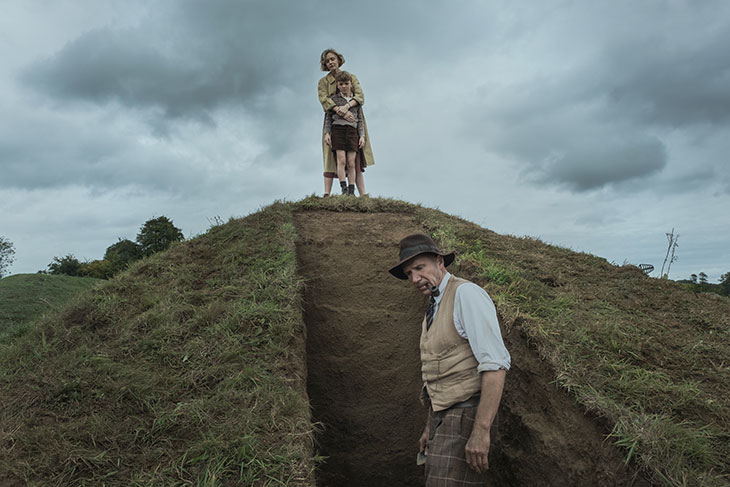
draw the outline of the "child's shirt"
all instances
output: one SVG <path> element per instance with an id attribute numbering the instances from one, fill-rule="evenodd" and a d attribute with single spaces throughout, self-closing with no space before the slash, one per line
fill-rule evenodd
<path id="1" fill-rule="evenodd" d="M 333 111 L 329 111 L 325 113 L 325 133 L 331 133 L 332 125 L 345 125 L 357 128 L 359 136 L 364 136 L 364 126 L 361 106 L 358 104 L 357 106 L 349 108 L 349 111 L 355 116 L 356 121 L 351 123 Z M 345 106 L 353 97 L 346 97 L 338 92 L 331 97 L 332 101 L 338 106 Z"/>

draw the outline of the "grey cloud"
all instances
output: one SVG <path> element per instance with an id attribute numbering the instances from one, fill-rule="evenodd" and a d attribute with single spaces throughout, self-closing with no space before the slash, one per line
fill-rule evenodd
<path id="1" fill-rule="evenodd" d="M 613 48 L 608 56 L 603 88 L 610 98 L 611 102 L 636 119 L 654 124 L 672 127 L 718 124 L 727 125 L 730 120 L 730 45 L 730 25 L 725 25 L 721 31 L 702 42 L 686 46 L 667 46 L 664 39 L 656 39 L 656 45 L 646 47 L 634 45 Z"/>
<path id="2" fill-rule="evenodd" d="M 110 26 L 82 34 L 48 58 L 32 63 L 21 76 L 21 82 L 59 102 L 117 103 L 142 113 L 154 135 L 171 136 L 174 124 L 189 118 L 214 127 L 221 109 L 246 112 L 258 120 L 257 139 L 267 146 L 262 158 L 277 158 L 294 151 L 311 132 L 297 132 L 300 126 L 311 123 L 310 112 L 317 111 L 313 82 L 318 76 L 317 56 L 322 48 L 338 44 L 332 40 L 342 38 L 348 58 L 372 65 L 383 78 L 381 89 L 388 89 L 392 79 L 418 79 L 418 73 L 450 68 L 450 58 L 469 57 L 480 51 L 499 52 L 521 41 L 510 36 L 531 31 L 478 2 L 455 9 L 452 4 L 438 4 L 423 10 L 417 2 L 390 3 L 375 1 L 362 6 L 350 30 L 338 36 L 335 20 L 342 7 L 337 1 L 301 2 L 224 0 L 213 2 L 186 0 L 153 4 L 137 28 L 121 30 Z M 489 148 L 516 159 L 529 180 L 558 184 L 581 192 L 609 185 L 620 186 L 660 173 L 667 163 L 666 143 L 657 127 L 728 121 L 728 91 L 720 89 L 727 77 L 728 50 L 721 49 L 728 25 L 719 23 L 713 33 L 674 39 L 672 32 L 656 25 L 640 26 L 648 35 L 613 36 L 593 59 L 569 69 L 544 65 L 539 75 L 484 95 L 489 120 L 467 120 L 476 126 L 495 125 L 484 138 Z M 543 9 L 557 14 L 547 15 L 545 36 L 560 35 L 559 25 L 548 25 L 564 11 L 572 12 L 568 22 L 576 25 L 591 19 L 591 7 L 556 8 L 555 4 Z M 473 63 L 467 82 L 492 74 Z M 542 13 L 528 16 L 528 23 L 539 22 Z M 684 10 L 667 16 L 683 19 Z M 647 40 L 656 39 L 656 43 L 646 47 Z M 652 18 L 646 11 L 638 18 Z M 528 63 L 541 64 L 537 57 Z"/>
<path id="3" fill-rule="evenodd" d="M 17 114 L 12 127 L 3 127 L 0 131 L 0 160 L 2 164 L 2 176 L 0 180 L 0 188 L 15 188 L 38 189 L 76 185 L 100 189 L 133 186 L 155 191 L 176 192 L 188 186 L 192 192 L 210 177 L 208 171 L 190 164 L 188 159 L 178 155 L 165 144 L 143 145 L 133 136 L 123 133 L 124 125 L 107 119 L 109 126 L 100 126 L 99 119 L 92 115 L 78 115 L 74 117 L 56 117 L 44 112 L 30 114 L 21 112 Z"/>
<path id="4" fill-rule="evenodd" d="M 220 107 L 243 107 L 251 111 L 263 111 L 270 98 L 283 89 L 299 89 L 305 73 L 316 71 L 319 52 L 315 50 L 306 58 L 299 55 L 300 44 L 309 42 L 316 32 L 317 11 L 303 2 L 243 2 L 235 1 L 201 2 L 189 1 L 164 3 L 150 8 L 150 13 L 137 28 L 121 30 L 109 26 L 82 34 L 48 58 L 36 61 L 21 74 L 21 83 L 62 102 L 85 101 L 100 104 L 115 101 L 129 108 L 160 110 L 165 119 L 191 118 L 209 123 L 215 122 L 213 112 Z M 159 132 L 164 131 L 164 121 L 152 120 Z M 314 91 L 308 86 L 308 94 Z"/>
<path id="5" fill-rule="evenodd" d="M 621 183 L 647 177 L 661 170 L 666 164 L 666 152 L 663 144 L 655 137 L 625 137 L 610 143 L 600 140 L 592 140 L 586 145 L 578 144 L 567 148 L 564 153 L 551 155 L 530 177 L 538 181 L 552 182 L 565 185 L 577 191 L 591 190 L 606 185 L 617 185 Z"/>
<path id="6" fill-rule="evenodd" d="M 189 0 L 154 3 L 135 27 L 118 28 L 112 24 L 81 34 L 44 59 L 35 59 L 19 76 L 20 85 L 49 100 L 71 117 L 90 107 L 143 121 L 152 136 L 185 146 L 177 128 L 190 121 L 201 124 L 200 133 L 213 133 L 226 115 L 256 119 L 256 125 L 240 136 L 265 147 L 259 157 L 260 165 L 278 161 L 280 171 L 295 166 L 300 147 L 311 141 L 318 153 L 317 137 L 322 115 L 315 97 L 315 84 L 320 75 L 318 55 L 325 46 L 345 50 L 350 66 L 363 67 L 367 59 L 378 63 L 377 71 L 383 71 L 381 58 L 396 67 L 405 66 L 405 58 L 392 57 L 406 49 L 412 61 L 420 65 L 422 55 L 438 55 L 451 48 L 424 29 L 404 26 L 453 18 L 442 14 L 450 11 L 449 5 L 413 9 L 418 3 L 390 5 L 387 1 L 364 4 L 346 30 L 335 23 L 343 5 L 333 0 L 310 2 L 222 0 L 209 3 Z M 93 136 L 84 137 L 49 127 L 47 150 L 29 143 L 10 157 L 10 175 L 1 184 L 43 188 L 76 180 L 103 187 L 130 184 L 165 190 L 186 182 L 179 180 L 186 163 L 136 146 L 114 133 L 112 127 L 92 127 Z M 483 35 L 481 29 L 469 28 L 454 36 L 456 41 Z M 103 139 L 102 155 L 90 150 L 91 137 Z M 191 179 L 205 179 L 198 168 L 190 168 Z M 458 21 L 476 27 L 479 23 L 477 16 Z M 62 141 L 76 139 L 68 148 Z M 51 160 L 64 161 L 51 168 Z M 318 162 L 319 153 L 308 156 Z M 50 167 L 50 171 L 38 171 L 41 166 Z M 350 48 L 341 48 L 338 39 Z"/>
<path id="7" fill-rule="evenodd" d="M 319 51 L 338 37 L 351 44 L 356 40 L 383 43 L 396 39 L 408 47 L 430 37 L 432 46 L 439 44 L 422 29 L 414 29 L 411 35 L 404 35 L 403 20 L 429 19 L 433 12 L 414 11 L 407 5 L 387 5 L 388 15 L 381 15 L 387 3 L 365 6 L 357 12 L 358 22 L 368 26 L 368 30 L 360 30 L 352 23 L 345 29 L 336 25 L 337 14 L 342 6 L 339 2 L 237 1 L 231 0 L 208 2 L 190 0 L 164 3 L 150 8 L 149 16 L 135 29 L 118 30 L 110 27 L 87 32 L 69 43 L 49 58 L 36 61 L 24 71 L 20 81 L 39 92 L 61 101 L 76 100 L 104 103 L 114 100 L 130 108 L 159 108 L 166 118 L 192 118 L 212 122 L 211 112 L 220 107 L 241 106 L 253 111 L 264 111 L 271 98 L 287 88 L 314 96 L 307 73 L 317 73 Z M 306 57 L 300 55 L 309 44 L 313 47 Z M 472 28 L 469 35 L 477 36 Z"/>
<path id="8" fill-rule="evenodd" d="M 603 19 L 593 40 L 596 45 L 586 50 L 593 55 L 572 58 L 566 53 L 566 67 L 546 66 L 535 75 L 516 84 L 483 90 L 487 117 L 470 122 L 489 126 L 484 137 L 488 148 L 509 157 L 520 165 L 528 181 L 557 184 L 578 192 L 610 186 L 630 192 L 642 187 L 644 179 L 663 173 L 669 162 L 674 134 L 681 133 L 690 138 L 711 138 L 712 147 L 699 143 L 694 147 L 692 160 L 682 161 L 694 173 L 684 188 L 695 187 L 703 182 L 720 184 L 730 176 L 726 167 L 718 175 L 711 152 L 730 150 L 727 141 L 718 143 L 714 134 L 730 130 L 730 38 L 730 19 L 717 13 L 728 10 L 723 4 L 715 3 L 713 8 L 681 4 L 657 14 L 653 7 L 637 6 L 643 13 L 630 15 L 624 7 L 617 7 L 621 14 Z M 571 22 L 587 21 L 594 14 L 572 11 Z M 656 181 L 646 187 L 676 186 L 670 175 L 668 181 Z M 614 36 L 603 31 L 611 24 L 618 30 Z M 656 19 L 656 23 L 646 24 L 647 17 Z"/>
<path id="9" fill-rule="evenodd" d="M 149 39 L 137 32 L 119 32 L 107 30 L 97 30 L 85 34 L 66 46 L 51 59 L 37 62 L 24 72 L 23 81 L 40 91 L 60 100 L 83 100 L 98 103 L 117 101 L 129 107 L 161 108 L 167 118 L 189 117 L 210 121 L 209 111 L 228 101 L 241 103 L 262 92 L 266 85 L 266 77 L 254 63 L 245 64 L 245 59 L 235 56 L 224 59 L 202 59 L 178 57 L 181 53 L 167 54 L 155 46 L 157 39 Z M 204 60 L 207 66 L 199 66 Z"/>
<path id="10" fill-rule="evenodd" d="M 571 90 L 545 84 L 544 91 L 527 88 L 494 93 L 490 98 L 492 106 L 487 112 L 497 118 L 487 124 L 483 136 L 489 149 L 505 155 L 520 164 L 525 179 L 534 183 L 550 183 L 576 191 L 589 191 L 609 185 L 617 188 L 660 172 L 667 164 L 667 152 L 664 143 L 656 136 L 629 120 L 622 119 L 612 120 L 605 115 L 611 111 L 600 101 L 578 98 L 573 99 L 565 95 Z"/>

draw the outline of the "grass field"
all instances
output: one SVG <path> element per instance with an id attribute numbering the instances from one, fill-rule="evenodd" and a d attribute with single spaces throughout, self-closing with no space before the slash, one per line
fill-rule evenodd
<path id="1" fill-rule="evenodd" d="M 0 279 L 0 332 L 9 328 L 34 319 L 45 313 L 57 310 L 64 305 L 75 295 L 94 286 L 99 280 L 91 278 L 73 277 L 62 275 L 30 274 L 17 274 Z"/>
<path id="2" fill-rule="evenodd" d="M 730 462 L 730 299 L 688 292 L 678 284 L 646 277 L 636 268 L 615 266 L 598 257 L 544 244 L 538 240 L 499 235 L 435 210 L 393 200 L 332 197 L 326 201 L 311 197 L 295 203 L 276 203 L 252 215 L 214 227 L 207 233 L 136 264 L 128 271 L 93 288 L 70 307 L 43 317 L 37 325 L 12 336 L 0 336 L 0 437 L 0 485 L 314 485 L 313 433 L 306 393 L 304 334 L 294 244 L 297 238 L 291 212 L 314 210 L 403 213 L 428 230 L 446 248 L 457 250 L 455 273 L 485 286 L 494 299 L 507 327 L 517 329 L 553 368 L 556 382 L 590 413 L 610 425 L 612 441 L 659 486 L 727 486 Z"/>

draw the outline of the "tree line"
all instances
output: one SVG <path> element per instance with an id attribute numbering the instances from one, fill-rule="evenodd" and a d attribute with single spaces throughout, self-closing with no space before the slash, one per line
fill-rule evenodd
<path id="1" fill-rule="evenodd" d="M 698 274 L 691 274 L 689 279 L 681 280 L 677 281 L 688 286 L 695 292 L 710 292 L 726 296 L 730 296 L 730 271 L 722 275 L 719 280 L 719 284 L 715 284 L 708 282 L 708 277 L 706 273 L 701 272 Z"/>
<path id="2" fill-rule="evenodd" d="M 117 242 L 107 247 L 103 259 L 81 262 L 72 253 L 61 257 L 56 256 L 44 271 L 38 272 L 50 274 L 89 277 L 107 279 L 124 270 L 131 264 L 145 257 L 164 250 L 174 243 L 184 240 L 183 232 L 174 225 L 172 221 L 164 216 L 148 220 L 142 226 L 134 241 L 120 238 Z"/>

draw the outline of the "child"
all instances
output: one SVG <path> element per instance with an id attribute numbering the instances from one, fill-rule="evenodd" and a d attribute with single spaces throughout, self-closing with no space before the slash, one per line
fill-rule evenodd
<path id="1" fill-rule="evenodd" d="M 358 171 L 355 163 L 357 151 L 364 147 L 365 143 L 363 119 L 361 106 L 356 102 L 350 103 L 353 97 L 352 88 L 352 77 L 347 71 L 340 71 L 335 76 L 338 92 L 331 97 L 332 101 L 338 106 L 346 106 L 355 118 L 354 123 L 331 111 L 327 112 L 325 116 L 325 142 L 336 152 L 337 174 L 340 183 L 342 194 L 355 195 L 355 184 Z M 345 167 L 347 165 L 347 174 L 349 181 L 349 186 L 346 182 Z"/>

